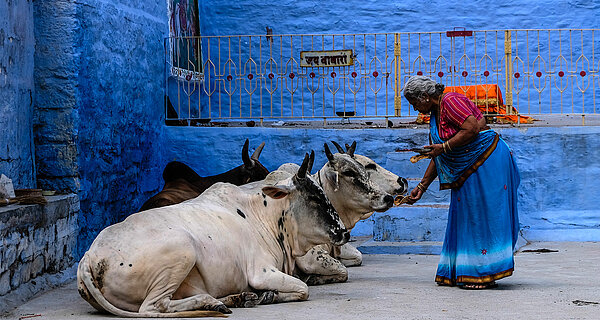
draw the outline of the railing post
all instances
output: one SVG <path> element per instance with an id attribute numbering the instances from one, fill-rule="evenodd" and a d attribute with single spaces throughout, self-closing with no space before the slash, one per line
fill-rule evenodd
<path id="1" fill-rule="evenodd" d="M 395 116 L 401 116 L 401 92 L 402 88 L 400 86 L 400 57 L 401 53 L 400 40 L 400 34 L 396 33 L 395 35 L 394 48 L 395 72 L 394 105 Z"/>
<path id="2" fill-rule="evenodd" d="M 506 112 L 507 114 L 511 114 L 513 110 L 513 100 L 512 87 L 513 89 L 512 78 L 513 71 L 512 64 L 512 57 L 511 30 L 505 30 L 505 38 L 504 42 L 505 56 L 505 96 L 506 94 L 505 104 L 507 109 Z"/>

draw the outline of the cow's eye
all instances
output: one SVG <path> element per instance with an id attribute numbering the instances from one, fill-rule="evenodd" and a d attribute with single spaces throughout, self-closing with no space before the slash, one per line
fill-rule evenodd
<path id="1" fill-rule="evenodd" d="M 373 163 L 369 163 L 371 164 L 367 164 L 365 167 L 366 169 L 371 170 L 376 170 L 376 165 Z"/>
<path id="2" fill-rule="evenodd" d="M 353 177 L 357 175 L 356 174 L 355 172 L 350 170 L 345 170 L 347 171 L 343 171 L 342 174 L 349 177 Z"/>

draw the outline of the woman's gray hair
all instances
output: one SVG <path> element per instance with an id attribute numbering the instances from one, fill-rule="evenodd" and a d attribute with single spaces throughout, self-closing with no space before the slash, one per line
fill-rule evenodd
<path id="1" fill-rule="evenodd" d="M 425 76 L 421 76 L 417 75 L 409 78 L 404 87 L 404 95 L 407 99 L 416 100 L 423 100 L 422 95 L 426 94 L 430 97 L 437 97 L 444 93 L 445 85 L 436 82 Z"/>

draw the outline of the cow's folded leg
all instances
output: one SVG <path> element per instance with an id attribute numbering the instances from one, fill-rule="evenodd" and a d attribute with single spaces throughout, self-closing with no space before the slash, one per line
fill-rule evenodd
<path id="1" fill-rule="evenodd" d="M 341 262 L 329 255 L 326 251 L 318 250 L 310 250 L 306 255 L 296 259 L 296 264 L 299 270 L 305 275 L 302 279 L 309 285 L 318 285 L 332 283 L 338 283 L 347 281 L 348 277 L 348 272 L 345 266 Z"/>
<path id="2" fill-rule="evenodd" d="M 339 247 L 339 254 L 334 256 L 338 259 L 347 267 L 358 266 L 362 264 L 362 253 L 357 249 L 353 246 L 347 243 Z"/>
<path id="3" fill-rule="evenodd" d="M 264 301 L 271 300 L 275 303 L 306 300 L 308 299 L 308 286 L 300 280 L 275 269 L 271 266 L 263 268 L 257 268 L 260 270 L 267 270 L 264 272 L 259 272 L 248 280 L 253 289 L 262 290 L 266 292 L 272 292 L 274 298 L 262 297 Z M 268 293 L 269 296 L 272 293 Z"/>
<path id="4" fill-rule="evenodd" d="M 348 278 L 347 273 L 344 275 L 310 275 L 306 280 L 307 285 L 312 286 L 316 285 L 320 285 L 334 283 L 339 283 L 346 282 Z"/>
<path id="5" fill-rule="evenodd" d="M 253 292 L 243 292 L 239 294 L 235 294 L 217 299 L 222 302 L 225 306 L 230 307 L 239 307 L 248 308 L 256 306 L 260 303 L 259 295 Z"/>
<path id="6" fill-rule="evenodd" d="M 217 311 L 223 313 L 231 313 L 231 310 L 221 302 L 208 294 L 200 294 L 181 299 L 173 300 L 168 297 L 165 297 L 155 303 L 154 308 L 158 309 L 160 312 L 167 313 L 195 310 L 206 310 Z M 140 309 L 140 312 L 144 311 L 157 312 L 154 310 L 144 310 Z"/>

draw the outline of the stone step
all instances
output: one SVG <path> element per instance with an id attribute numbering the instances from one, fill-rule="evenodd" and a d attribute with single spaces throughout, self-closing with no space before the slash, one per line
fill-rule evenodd
<path id="1" fill-rule="evenodd" d="M 442 241 L 443 239 L 447 222 L 447 217 L 449 206 L 437 204 L 429 204 L 425 205 L 402 205 L 381 213 L 376 212 L 373 216 L 373 239 L 376 241 L 390 241 L 394 242 L 415 241 Z"/>
<path id="2" fill-rule="evenodd" d="M 444 204 L 446 205 L 450 203 L 450 198 L 451 190 L 439 190 L 439 179 L 435 179 L 430 185 L 427 190 L 422 197 L 416 204 L 418 205 L 435 204 Z M 421 177 L 417 178 L 407 178 L 409 186 L 408 193 L 421 181 Z"/>
<path id="3" fill-rule="evenodd" d="M 373 237 L 378 241 L 439 241 L 443 238 L 446 225 L 448 209 L 449 205 L 443 205 L 432 203 L 423 203 L 425 204 L 403 205 L 392 208 L 385 212 L 379 213 L 377 212 L 367 219 L 358 222 L 352 230 L 351 235 L 355 237 L 366 236 Z"/>
<path id="4" fill-rule="evenodd" d="M 407 241 L 403 242 L 381 241 L 370 240 L 361 244 L 357 249 L 364 254 L 426 254 L 439 255 L 442 248 L 442 242 L 438 241 L 427 241 L 411 242 Z"/>

